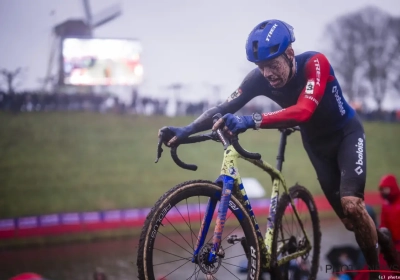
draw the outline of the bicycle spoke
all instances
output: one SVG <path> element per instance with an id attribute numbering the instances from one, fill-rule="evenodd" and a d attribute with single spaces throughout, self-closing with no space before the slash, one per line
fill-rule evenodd
<path id="1" fill-rule="evenodd" d="M 296 236 L 300 236 L 301 234 L 302 229 L 301 231 L 301 229 L 302 227 L 299 223 L 299 227 L 297 227 L 296 234 Z M 303 228 L 305 224 L 303 220 L 302 219 Z M 300 231 L 300 235 L 299 233 Z M 294 221 L 293 222 L 294 224 Z"/>
<path id="2" fill-rule="evenodd" d="M 276 228 L 277 231 L 278 229 L 278 239 L 279 237 L 279 229 L 280 231 L 281 241 L 277 240 L 278 243 L 279 243 L 279 242 L 284 244 L 286 242 L 284 242 L 285 240 L 284 233 L 282 229 L 282 223 L 277 230 Z M 279 247 L 279 245 L 277 244 L 278 246 L 276 247 Z"/>
<path id="3" fill-rule="evenodd" d="M 182 259 L 186 260 L 190 260 L 192 258 L 188 257 L 186 258 L 179 255 L 178 255 L 171 253 L 168 252 L 157 248 L 155 246 L 153 249 L 167 254 L 170 255 L 181 258 Z"/>
<path id="4" fill-rule="evenodd" d="M 175 230 L 182 238 L 188 245 L 190 248 L 190 244 L 188 242 L 183 236 L 175 227 L 169 220 L 166 216 L 165 218 L 168 222 Z"/>
<path id="5" fill-rule="evenodd" d="M 240 227 L 240 225 L 237 226 L 228 233 L 226 235 L 222 240 L 221 238 L 221 242 L 225 240 L 226 238 L 230 236 L 230 234 L 234 232 L 236 229 Z"/>
<path id="6" fill-rule="evenodd" d="M 187 262 L 178 267 L 174 270 L 168 274 L 162 277 L 161 278 L 161 279 L 165 278 L 171 274 L 176 271 L 183 266 L 189 262 L 191 261 L 189 259 Z"/>
<path id="7" fill-rule="evenodd" d="M 197 270 L 196 272 L 197 266 L 196 264 L 194 270 L 194 271 L 191 276 L 190 276 L 187 278 L 185 279 L 187 280 L 191 279 L 193 276 L 197 274 L 196 278 L 197 280 L 197 277 L 200 271 L 200 267 L 198 272 Z"/>
<path id="8" fill-rule="evenodd" d="M 192 259 L 181 258 L 181 259 L 170 261 L 162 263 L 157 264 L 153 264 L 153 266 L 157 266 L 170 263 L 176 262 L 184 260 L 189 260 L 189 261 Z"/>
<path id="9" fill-rule="evenodd" d="M 284 228 L 286 232 L 289 236 L 291 235 L 286 228 Z M 285 214 L 283 218 L 287 221 L 287 218 Z M 281 230 L 283 228 L 283 224 L 284 224 L 282 221 Z"/>
<path id="10" fill-rule="evenodd" d="M 292 232 L 293 234 L 293 229 L 295 226 L 295 214 L 291 213 L 291 218 Z"/>
<path id="11" fill-rule="evenodd" d="M 229 272 L 231 275 L 235 277 L 235 278 L 240 280 L 240 278 L 239 278 L 233 273 L 229 270 L 222 264 L 221 263 L 221 267 L 225 268 L 225 270 Z M 224 263 L 227 264 L 232 265 L 233 266 L 241 268 L 239 266 L 233 265 L 228 263 Z"/>
<path id="12" fill-rule="evenodd" d="M 192 252 L 190 252 L 186 249 L 171 239 L 165 235 L 161 232 L 158 233 L 160 234 L 172 242 L 177 245 L 184 250 L 190 254 L 192 254 Z"/>
<path id="13" fill-rule="evenodd" d="M 201 272 L 200 266 L 196 264 L 195 269 L 199 269 L 197 271 L 196 279 L 198 279 Z"/>
<path id="14" fill-rule="evenodd" d="M 234 257 L 224 258 L 224 260 L 226 260 L 231 259 L 243 256 L 245 256 L 245 254 L 240 254 L 242 255 L 232 256 Z"/>
<path id="15" fill-rule="evenodd" d="M 299 227 L 296 233 L 298 237 L 299 236 L 305 234 L 303 233 L 302 232 L 302 226 L 299 226 Z M 306 226 L 307 217 L 304 217 L 306 218 L 301 220 L 303 226 L 303 230 Z M 302 204 L 302 206 L 306 204 L 302 203 L 301 206 Z M 308 210 L 307 206 L 306 208 L 305 206 L 306 210 Z M 300 230 L 300 235 L 299 233 Z"/>
<path id="16" fill-rule="evenodd" d="M 225 262 L 223 261 L 222 263 L 232 266 L 243 269 L 243 268 L 247 268 L 248 267 L 244 267 L 237 265 L 227 262 Z"/>
<path id="17" fill-rule="evenodd" d="M 187 223 L 187 222 L 177 207 L 175 205 L 175 208 L 182 218 L 185 223 L 189 228 L 191 233 L 192 243 L 191 249 L 192 248 L 194 251 L 193 238 L 192 234 L 196 236 L 192 229 L 190 224 Z M 187 242 L 189 246 L 190 248 L 190 244 Z M 186 201 L 187 203 L 187 198 Z"/>
<path id="18" fill-rule="evenodd" d="M 194 249 L 193 235 L 196 236 L 194 232 L 192 231 L 190 219 L 189 210 L 187 199 L 186 197 L 187 214 L 188 214 L 189 225 L 190 231 L 194 234 L 192 235 L 191 233 L 192 247 Z"/>

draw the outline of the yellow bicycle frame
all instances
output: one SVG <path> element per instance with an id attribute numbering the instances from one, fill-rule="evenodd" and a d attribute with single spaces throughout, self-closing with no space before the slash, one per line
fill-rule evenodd
<path id="1" fill-rule="evenodd" d="M 239 200 L 241 200 L 248 209 L 251 217 L 255 225 L 260 246 L 267 262 L 261 265 L 265 268 L 269 268 L 271 260 L 271 253 L 273 234 L 275 229 L 274 224 L 276 211 L 279 195 L 279 188 L 281 184 L 285 193 L 288 193 L 288 189 L 285 180 L 280 171 L 261 159 L 257 160 L 242 157 L 231 144 L 225 149 L 221 171 L 221 175 L 225 176 L 229 176 L 234 179 L 234 191 L 237 195 Z M 272 181 L 271 203 L 269 209 L 269 213 L 267 230 L 264 238 L 261 232 L 247 195 L 237 168 L 237 158 L 241 158 L 255 165 L 271 175 Z M 307 240 L 307 248 L 284 257 L 278 261 L 277 265 L 279 266 L 307 253 L 312 249 L 306 232 L 305 231 L 294 202 L 292 198 L 290 198 L 290 202 L 296 217 Z"/>

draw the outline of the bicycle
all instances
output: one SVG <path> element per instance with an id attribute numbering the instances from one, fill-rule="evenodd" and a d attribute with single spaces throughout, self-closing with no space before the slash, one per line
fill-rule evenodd
<path id="1" fill-rule="evenodd" d="M 239 279 L 237 272 L 246 273 L 246 279 L 261 279 L 264 272 L 270 273 L 272 279 L 300 279 L 299 271 L 308 279 L 315 279 L 318 272 L 321 236 L 318 212 L 311 193 L 305 188 L 297 184 L 289 189 L 281 172 L 283 163 L 287 137 L 300 128 L 296 128 L 282 129 L 276 168 L 261 159 L 261 154 L 248 152 L 240 146 L 237 136 L 228 136 L 221 129 L 205 134 L 192 136 L 180 141 L 171 147 L 171 157 L 180 168 L 196 171 L 198 166 L 182 162 L 177 155 L 178 145 L 196 143 L 209 140 L 221 142 L 224 148 L 224 156 L 220 175 L 216 181 L 197 180 L 184 182 L 172 188 L 160 197 L 147 216 L 139 241 L 137 264 L 140 280 L 164 279 Z M 241 158 L 257 166 L 270 175 L 272 180 L 272 189 L 265 237 L 263 236 L 237 169 L 237 158 Z M 289 214 L 292 214 L 292 225 L 295 221 L 301 228 L 296 234 L 287 236 L 283 228 Z M 302 218 L 304 213 L 298 210 L 301 206 L 305 206 L 311 217 L 313 239 L 309 239 L 310 232 L 306 232 Z M 162 135 L 159 136 L 156 163 L 162 155 Z M 244 258 L 244 265 L 238 265 L 229 261 L 239 256 Z M 211 222 L 216 217 L 214 233 L 209 233 Z M 234 227 L 230 217 L 235 217 L 239 225 Z M 177 230 L 187 226 L 189 230 L 182 234 Z M 165 251 L 176 244 L 177 248 L 170 253 Z M 224 226 L 230 232 L 223 238 Z M 189 203 L 187 199 L 193 199 L 199 206 Z M 243 230 L 244 236 L 240 237 L 236 230 Z M 231 249 L 235 244 L 242 244 L 240 248 Z M 190 269 L 184 268 L 187 264 L 195 264 Z M 213 118 L 214 122 L 222 116 L 218 114 Z M 227 253 L 231 252 L 235 256 L 227 258 Z M 230 266 L 236 268 L 236 272 L 229 271 Z M 179 265 L 175 270 L 170 267 L 175 264 Z M 280 185 L 284 192 L 279 196 Z M 298 233 L 305 235 L 301 238 L 297 237 Z M 218 214 L 214 213 L 218 203 Z M 237 251 L 244 252 L 236 257 Z M 198 278 L 202 272 L 205 278 Z M 189 216 L 189 209 L 194 211 Z M 182 242 L 175 241 L 182 237 Z M 312 261 L 307 260 L 312 255 Z"/>

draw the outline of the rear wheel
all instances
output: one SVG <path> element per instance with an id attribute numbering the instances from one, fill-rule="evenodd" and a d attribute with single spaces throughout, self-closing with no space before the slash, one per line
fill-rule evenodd
<path id="1" fill-rule="evenodd" d="M 317 275 L 319 267 L 319 261 L 321 237 L 319 218 L 316 206 L 311 194 L 306 188 L 296 185 L 289 189 L 290 195 L 294 202 L 304 229 L 311 244 L 311 249 L 308 253 L 278 267 L 277 262 L 284 257 L 306 248 L 307 244 L 307 240 L 305 236 L 298 220 L 292 209 L 289 195 L 285 193 L 281 197 L 278 203 L 277 208 L 275 222 L 275 229 L 273 238 L 271 259 L 272 263 L 272 271 L 273 279 L 288 280 L 308 279 L 312 280 L 317 279 Z"/>
<path id="2" fill-rule="evenodd" d="M 140 280 L 198 279 L 258 279 L 260 272 L 260 252 L 255 228 L 245 207 L 232 194 L 222 237 L 220 256 L 212 263 L 207 261 L 207 256 L 212 244 L 212 239 L 222 187 L 209 181 L 189 181 L 181 184 L 171 189 L 159 199 L 149 214 L 143 228 L 139 243 L 137 264 Z M 194 250 L 196 246 L 198 235 L 206 209 L 207 202 L 214 199 L 217 203 L 204 244 L 200 251 L 199 255 L 193 263 L 192 259 Z"/>

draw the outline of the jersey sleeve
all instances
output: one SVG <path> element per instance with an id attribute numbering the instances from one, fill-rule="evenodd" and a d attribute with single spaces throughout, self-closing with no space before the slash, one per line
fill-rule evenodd
<path id="1" fill-rule="evenodd" d="M 278 128 L 293 127 L 309 120 L 315 111 L 321 100 L 324 94 L 326 86 L 328 82 L 330 74 L 330 65 L 326 57 L 323 54 L 319 53 L 311 57 L 305 65 L 305 74 L 307 82 L 305 86 L 300 94 L 296 104 L 287 108 L 272 112 L 262 114 L 263 118 L 261 123 L 260 128 Z"/>
<path id="2" fill-rule="evenodd" d="M 199 132 L 211 129 L 212 125 L 212 118 L 215 114 L 219 113 L 223 115 L 230 113 L 234 113 L 241 109 L 245 105 L 252 99 L 257 96 L 262 94 L 265 90 L 266 87 L 265 80 L 257 68 L 248 73 L 240 85 L 237 90 L 230 94 L 226 100 L 220 104 L 207 110 L 193 122 L 194 132 Z"/>
<path id="3" fill-rule="evenodd" d="M 239 110 L 251 100 L 255 97 L 263 94 L 268 89 L 266 85 L 265 80 L 260 71 L 256 68 L 249 73 L 244 79 L 237 90 L 230 95 L 228 97 L 224 102 L 218 105 L 222 110 L 222 114 L 233 113 L 237 112 Z"/>

